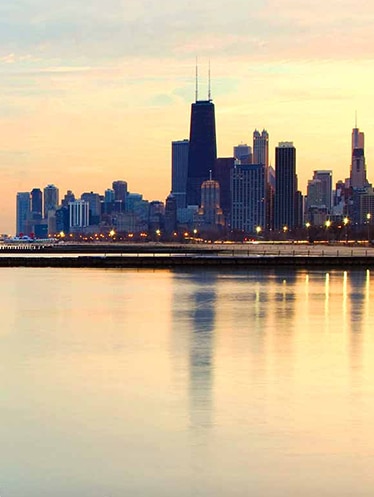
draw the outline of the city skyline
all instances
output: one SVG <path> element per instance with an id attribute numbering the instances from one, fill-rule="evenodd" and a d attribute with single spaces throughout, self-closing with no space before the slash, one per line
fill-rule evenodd
<path id="1" fill-rule="evenodd" d="M 358 110 L 358 126 L 366 135 L 365 153 L 369 181 L 374 150 L 374 123 L 371 119 L 373 103 L 370 18 L 374 15 L 374 6 L 368 5 L 360 12 L 352 1 L 323 3 L 319 1 L 307 6 L 288 0 L 280 4 L 274 0 L 264 5 L 241 1 L 232 2 L 230 8 L 215 2 L 193 3 L 161 1 L 163 16 L 159 16 L 160 7 L 139 2 L 131 7 L 120 1 L 80 6 L 68 1 L 58 9 L 41 0 L 31 6 L 22 0 L 17 5 L 6 2 L 2 8 L 3 28 L 1 36 L 2 103 L 0 117 L 2 144 L 0 151 L 2 173 L 0 231 L 13 232 L 15 224 L 14 198 L 16 193 L 55 183 L 62 192 L 104 191 L 116 177 L 126 180 L 131 190 L 143 193 L 145 198 L 165 200 L 170 190 L 170 142 L 189 137 L 189 108 L 193 100 L 195 57 L 199 56 L 201 98 L 207 93 L 208 59 L 212 61 L 212 96 L 215 103 L 218 157 L 232 156 L 232 146 L 241 142 L 250 144 L 253 129 L 267 129 L 270 135 L 269 162 L 274 165 L 276 144 L 281 141 L 294 141 L 298 155 L 297 169 L 300 187 L 305 194 L 307 182 L 315 169 L 333 170 L 333 182 L 348 177 L 351 156 L 350 133 Z"/>

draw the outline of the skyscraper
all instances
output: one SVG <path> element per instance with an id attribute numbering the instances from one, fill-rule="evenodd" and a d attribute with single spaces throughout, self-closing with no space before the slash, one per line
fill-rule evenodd
<path id="1" fill-rule="evenodd" d="M 275 169 L 276 180 L 274 210 L 274 226 L 276 230 L 294 228 L 297 222 L 296 201 L 297 184 L 296 167 L 296 150 L 292 142 L 280 142 L 276 148 Z"/>
<path id="2" fill-rule="evenodd" d="M 253 134 L 253 164 L 264 164 L 267 169 L 269 162 L 269 155 L 268 151 L 269 143 L 269 136 L 266 130 L 263 130 L 261 133 L 256 129 Z"/>
<path id="3" fill-rule="evenodd" d="M 171 192 L 165 202 L 165 218 L 164 227 L 166 235 L 170 238 L 177 227 L 177 200 Z"/>
<path id="4" fill-rule="evenodd" d="M 214 170 L 215 161 L 217 156 L 215 120 L 215 108 L 211 99 L 205 100 L 198 100 L 196 97 L 196 102 L 192 104 L 191 109 L 190 135 L 188 161 L 187 184 L 187 205 L 200 205 L 201 186 L 204 181 L 209 179 L 210 171 Z"/>
<path id="5" fill-rule="evenodd" d="M 187 178 L 188 164 L 189 144 L 189 140 L 186 139 L 178 141 L 172 141 L 172 187 L 171 192 L 177 204 L 177 208 L 186 208 L 186 196 Z"/>
<path id="6" fill-rule="evenodd" d="M 30 213 L 30 192 L 18 192 L 16 198 L 16 234 L 18 235 L 21 233 L 25 234 L 28 230 L 28 224 Z"/>
<path id="7" fill-rule="evenodd" d="M 249 233 L 255 234 L 259 226 L 263 231 L 266 226 L 266 169 L 264 164 L 253 164 L 249 165 L 235 165 L 231 173 L 232 193 L 231 226 L 232 230 L 240 230 Z"/>
<path id="8" fill-rule="evenodd" d="M 350 176 L 350 186 L 353 188 L 363 188 L 367 186 L 366 167 L 364 149 L 364 133 L 359 131 L 359 130 L 356 126 L 352 131 L 352 154 Z"/>
<path id="9" fill-rule="evenodd" d="M 69 203 L 69 227 L 71 232 L 83 232 L 85 228 L 89 227 L 89 203 L 84 200 L 76 200 Z"/>
<path id="10" fill-rule="evenodd" d="M 313 180 L 317 180 L 321 182 L 321 199 L 319 206 L 323 206 L 327 209 L 327 213 L 331 213 L 332 203 L 332 170 L 314 170 Z"/>
<path id="11" fill-rule="evenodd" d="M 246 144 L 240 144 L 238 145 L 233 147 L 233 155 L 235 159 L 239 160 L 241 164 L 251 164 L 252 162 L 252 148 Z"/>
<path id="12" fill-rule="evenodd" d="M 114 192 L 114 197 L 115 210 L 118 212 L 125 212 L 126 208 L 126 204 L 128 193 L 128 186 L 126 181 L 122 180 L 117 180 L 112 182 L 112 188 Z"/>
<path id="13" fill-rule="evenodd" d="M 226 158 L 217 158 L 213 175 L 214 179 L 219 182 L 220 188 L 220 206 L 221 206 L 227 227 L 229 227 L 231 218 L 230 214 L 231 210 L 231 171 L 234 167 L 235 161 L 235 157 L 228 157 Z"/>
<path id="14" fill-rule="evenodd" d="M 31 192 L 31 205 L 32 219 L 35 220 L 40 220 L 42 217 L 42 201 L 43 197 L 42 192 L 39 188 L 34 188 Z"/>
<path id="15" fill-rule="evenodd" d="M 54 211 L 57 209 L 59 202 L 59 191 L 57 187 L 51 184 L 52 185 L 47 185 L 44 189 L 44 218 L 47 219 L 48 217 L 48 212 L 50 211 Z"/>
<path id="16" fill-rule="evenodd" d="M 214 180 L 210 179 L 203 182 L 201 186 L 201 206 L 199 210 L 199 214 L 203 221 L 203 225 L 206 227 L 216 228 L 224 225 L 224 221 L 221 207 L 220 206 L 220 186 L 218 182 Z"/>

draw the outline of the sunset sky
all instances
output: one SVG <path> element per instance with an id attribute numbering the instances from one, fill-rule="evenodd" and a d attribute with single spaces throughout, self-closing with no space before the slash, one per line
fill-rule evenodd
<path id="1" fill-rule="evenodd" d="M 78 196 L 85 191 L 103 192 L 116 179 L 126 179 L 130 191 L 142 193 L 147 200 L 165 199 L 170 190 L 170 141 L 189 137 L 190 105 L 194 98 L 195 58 L 199 58 L 201 98 L 205 98 L 209 58 L 211 62 L 213 100 L 216 106 L 218 153 L 220 157 L 232 155 L 232 146 L 242 142 L 251 144 L 253 130 L 266 128 L 270 136 L 270 157 L 274 163 L 274 148 L 279 141 L 293 141 L 297 151 L 297 168 L 300 189 L 304 192 L 314 169 L 333 169 L 335 182 L 348 176 L 350 160 L 350 137 L 356 109 L 360 129 L 365 132 L 368 179 L 374 181 L 371 167 L 374 160 L 374 2 L 366 0 L 358 4 L 352 0 L 313 0 L 270 0 L 261 2 L 250 0 L 158 0 L 105 0 L 65 0 L 61 3 L 51 0 L 3 0 L 0 5 L 0 164 L 2 180 L 0 186 L 0 232 L 15 233 L 15 199 L 17 191 L 26 191 L 52 183 L 59 187 L 61 198 L 69 188 Z"/>

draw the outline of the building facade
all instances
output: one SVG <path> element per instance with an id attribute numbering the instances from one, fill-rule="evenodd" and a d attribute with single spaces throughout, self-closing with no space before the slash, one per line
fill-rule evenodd
<path id="1" fill-rule="evenodd" d="M 52 185 L 47 185 L 44 189 L 43 193 L 44 195 L 44 218 L 48 220 L 48 212 L 51 211 L 55 211 L 57 208 L 59 204 L 59 190 L 56 186 L 51 184 Z"/>
<path id="2" fill-rule="evenodd" d="M 263 231 L 266 226 L 266 169 L 264 164 L 240 165 L 234 167 L 231 174 L 232 205 L 231 210 L 231 229 L 242 231 L 246 233 L 256 234 L 259 230 Z"/>
<path id="3" fill-rule="evenodd" d="M 28 234 L 29 229 L 30 207 L 31 207 L 30 202 L 30 192 L 18 192 L 16 198 L 16 235 L 24 234 Z"/>
<path id="4" fill-rule="evenodd" d="M 264 164 L 267 168 L 269 164 L 269 136 L 267 130 L 262 130 L 261 134 L 258 130 L 255 130 L 253 134 L 253 164 Z"/>
<path id="5" fill-rule="evenodd" d="M 215 108 L 213 102 L 210 100 L 197 100 L 191 107 L 191 113 L 190 132 L 188 162 L 186 198 L 187 205 L 200 206 L 201 186 L 204 181 L 208 180 L 210 176 L 210 172 L 214 170 L 215 161 L 217 157 L 215 117 Z"/>
<path id="6" fill-rule="evenodd" d="M 275 230 L 290 229 L 295 228 L 297 224 L 297 214 L 296 197 L 297 187 L 296 164 L 296 150 L 292 142 L 280 142 L 276 148 L 275 161 L 275 175 L 276 181 L 274 201 L 274 226 Z"/>
<path id="7" fill-rule="evenodd" d="M 185 139 L 178 141 L 172 141 L 172 177 L 171 192 L 175 199 L 177 204 L 177 208 L 186 208 L 186 196 L 187 180 L 188 164 L 189 144 L 189 140 Z"/>
<path id="8" fill-rule="evenodd" d="M 69 226 L 70 232 L 83 232 L 85 228 L 89 227 L 89 203 L 84 200 L 76 200 L 69 203 Z"/>

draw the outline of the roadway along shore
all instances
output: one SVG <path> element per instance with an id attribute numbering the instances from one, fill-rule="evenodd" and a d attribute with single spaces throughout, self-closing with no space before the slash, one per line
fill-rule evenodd
<path id="1" fill-rule="evenodd" d="M 374 247 L 363 244 L 341 244 L 337 245 L 297 243 L 207 244 L 174 244 L 152 243 L 141 244 L 113 243 L 108 244 L 98 243 L 88 244 L 61 244 L 42 246 L 32 244 L 16 246 L 0 245 L 0 267 L 39 267 L 126 268 L 158 268 L 199 267 L 236 268 L 295 267 L 302 268 L 315 267 L 345 269 L 343 268 L 374 268 Z"/>

